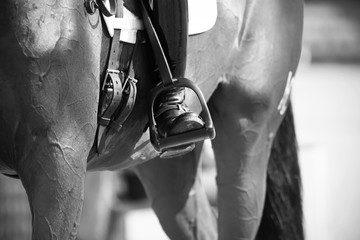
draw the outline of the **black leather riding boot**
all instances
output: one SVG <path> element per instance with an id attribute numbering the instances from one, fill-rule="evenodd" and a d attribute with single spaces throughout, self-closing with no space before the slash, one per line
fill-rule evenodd
<path id="1" fill-rule="evenodd" d="M 158 85 L 154 92 L 151 112 L 150 135 L 151 141 L 154 146 L 160 153 L 160 157 L 165 158 L 182 155 L 194 149 L 196 142 L 206 138 L 204 131 L 206 123 L 197 114 L 189 110 L 184 104 L 185 94 L 185 90 L 182 86 L 193 89 L 192 84 L 183 84 L 189 80 L 184 78 L 186 65 L 188 32 L 188 17 L 187 0 L 153 0 L 152 13 L 154 28 L 158 34 L 158 39 L 154 37 L 153 29 L 147 24 L 149 38 L 153 48 L 159 71 L 159 76 L 165 88 L 160 91 L 163 92 L 159 95 L 161 85 Z M 159 43 L 163 52 L 156 50 Z M 176 86 L 175 81 L 179 81 L 179 86 Z M 146 13 L 146 8 L 142 11 Z M 171 73 L 167 74 L 170 69 Z M 195 93 L 198 95 L 199 90 Z M 174 87 L 171 87 L 173 83 Z"/>
<path id="2" fill-rule="evenodd" d="M 176 87 L 163 94 L 158 97 L 155 108 L 155 117 L 158 127 L 158 132 L 162 137 L 166 137 L 175 135 L 187 132 L 193 130 L 201 128 L 204 126 L 204 121 L 195 113 L 191 111 L 186 107 L 184 103 L 185 97 L 185 89 L 181 87 Z"/>

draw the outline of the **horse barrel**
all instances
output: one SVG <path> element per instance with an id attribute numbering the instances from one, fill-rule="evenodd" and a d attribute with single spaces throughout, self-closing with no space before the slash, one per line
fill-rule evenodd
<path id="1" fill-rule="evenodd" d="M 20 181 L 13 179 L 7 177 L 3 175 L 0 175 L 0 239 L 3 240 L 29 240 L 31 237 L 32 228 L 31 227 L 31 214 L 27 196 L 25 191 Z"/>

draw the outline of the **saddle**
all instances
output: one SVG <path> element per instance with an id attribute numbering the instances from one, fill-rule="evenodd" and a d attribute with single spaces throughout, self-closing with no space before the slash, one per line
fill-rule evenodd
<path id="1" fill-rule="evenodd" d="M 194 142 L 201 141 L 208 138 L 213 139 L 215 136 L 215 132 L 209 111 L 207 107 L 205 99 L 200 89 L 191 81 L 183 77 L 174 78 L 171 71 L 166 57 L 151 18 L 152 10 L 148 2 L 144 0 L 133 2 L 128 0 L 123 3 L 124 7 L 121 11 L 124 17 L 120 18 L 116 16 L 118 1 L 114 0 L 105 1 L 101 0 L 87 0 L 85 5 L 88 12 L 93 13 L 98 9 L 102 13 L 110 35 L 113 39 L 110 54 L 106 76 L 101 89 L 98 121 L 97 142 L 97 151 L 100 155 L 106 148 L 106 141 L 108 141 L 106 134 L 110 128 L 119 131 L 133 109 L 136 97 L 136 85 L 137 81 L 132 67 L 132 60 L 134 51 L 139 43 L 144 40 L 139 34 L 139 30 L 145 30 L 152 48 L 159 71 L 161 81 L 152 91 L 149 109 L 149 121 L 150 139 L 153 146 L 157 151 L 165 156 L 167 151 L 184 152 L 189 145 L 193 147 Z M 154 108 L 155 101 L 161 94 L 174 88 L 181 88 L 179 87 L 191 89 L 197 95 L 203 111 L 204 126 L 198 129 L 172 136 L 165 137 L 159 134 L 158 129 L 158 125 L 155 119 Z M 198 28 L 194 33 L 200 33 Z M 140 13 L 142 20 L 137 17 Z M 141 13 L 137 12 L 140 7 Z M 120 47 L 122 51 L 120 55 Z"/>
<path id="2" fill-rule="evenodd" d="M 203 33 L 211 29 L 215 25 L 217 17 L 217 0 L 187 0 L 188 6 L 188 34 L 189 36 L 198 34 Z M 124 17 L 127 21 L 123 21 L 124 19 L 115 17 L 117 2 L 117 0 L 113 1 L 109 1 L 108 5 L 101 1 L 97 4 L 104 17 L 105 23 L 110 36 L 113 36 L 115 26 L 119 26 L 122 24 L 125 26 L 127 22 L 131 21 L 131 15 Z M 90 12 L 94 12 L 96 5 L 94 1 L 87 1 L 86 5 Z M 137 28 L 141 28 L 139 25 Z M 121 29 L 127 29 L 125 27 Z M 117 23 L 121 21 L 122 23 Z M 135 26 L 136 24 L 132 25 Z M 203 10 L 206 9 L 206 11 Z"/>

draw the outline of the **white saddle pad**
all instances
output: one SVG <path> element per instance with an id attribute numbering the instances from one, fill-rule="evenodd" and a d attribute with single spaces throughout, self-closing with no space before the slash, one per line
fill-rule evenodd
<path id="1" fill-rule="evenodd" d="M 189 35 L 199 34 L 200 33 L 205 32 L 209 30 L 215 25 L 217 17 L 217 0 L 188 0 L 189 26 Z"/>
<path id="2" fill-rule="evenodd" d="M 217 17 L 217 0 L 188 0 L 188 5 L 189 25 L 188 34 L 191 35 L 197 34 L 205 32 L 209 30 L 215 25 Z M 114 28 L 122 29 L 120 40 L 126 42 L 135 43 L 136 35 L 136 30 L 144 29 L 140 19 L 125 8 L 123 12 L 125 18 L 115 18 L 115 16 L 107 17 L 103 15 L 109 33 L 112 38 L 114 32 Z M 109 8 L 109 1 L 105 0 L 105 5 Z"/>

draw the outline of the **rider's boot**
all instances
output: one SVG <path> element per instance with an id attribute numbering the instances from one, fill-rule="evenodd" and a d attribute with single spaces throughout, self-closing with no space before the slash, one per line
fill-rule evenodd
<path id="1" fill-rule="evenodd" d="M 203 99 L 201 92 L 189 79 L 184 78 L 186 65 L 188 33 L 187 0 L 154 0 L 152 8 L 153 18 L 148 17 L 148 10 L 151 7 L 145 7 L 145 1 L 142 2 L 144 24 L 151 44 L 155 54 L 154 54 L 162 84 L 158 84 L 154 90 L 151 101 L 150 128 L 150 135 L 151 141 L 155 148 L 159 151 L 162 158 L 171 157 L 182 155 L 190 151 L 195 147 L 195 143 L 209 137 L 208 131 L 214 135 L 210 124 L 208 111 L 204 111 L 204 121 L 195 113 L 189 110 L 185 105 L 185 87 L 193 90 L 199 98 Z M 202 99 L 201 104 L 203 110 L 207 106 Z M 154 25 L 150 22 L 153 21 Z"/>
<path id="2" fill-rule="evenodd" d="M 159 96 L 155 105 L 156 106 L 155 113 L 156 122 L 158 123 L 158 132 L 161 137 L 167 137 L 172 136 L 183 133 L 202 128 L 204 126 L 204 122 L 199 115 L 189 110 L 186 106 L 184 102 L 185 98 L 185 89 L 182 87 L 175 87 L 168 91 L 164 93 Z"/>

